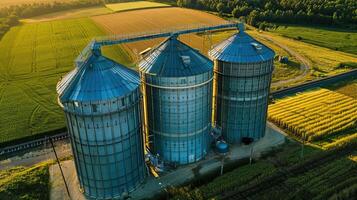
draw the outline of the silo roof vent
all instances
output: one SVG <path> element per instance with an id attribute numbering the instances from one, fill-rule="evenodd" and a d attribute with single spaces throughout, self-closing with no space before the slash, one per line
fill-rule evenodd
<path id="1" fill-rule="evenodd" d="M 263 47 L 262 46 L 262 45 L 255 42 L 252 42 L 251 44 L 257 51 L 261 51 Z"/>
<path id="2" fill-rule="evenodd" d="M 225 62 L 240 63 L 250 63 L 261 62 L 273 59 L 275 54 L 273 50 L 256 40 L 249 35 L 245 32 L 240 30 L 239 33 L 234 34 L 234 35 L 215 46 L 212 50 L 209 51 L 209 55 L 213 60 L 217 60 Z"/>
<path id="3" fill-rule="evenodd" d="M 124 96 L 138 88 L 140 81 L 138 73 L 108 58 L 101 56 L 92 55 L 80 68 L 77 67 L 64 77 L 58 84 L 57 89 L 61 102 L 76 101 L 83 102 L 108 100 Z"/>
<path id="4" fill-rule="evenodd" d="M 177 37 L 170 37 L 148 53 L 138 64 L 141 72 L 148 74 L 156 74 L 156 76 L 165 77 L 184 77 L 191 76 L 204 73 L 212 70 L 213 66 L 213 62 L 209 59 L 202 55 L 201 53 L 187 45 L 178 40 Z"/>
<path id="5" fill-rule="evenodd" d="M 189 66 L 189 65 L 191 62 L 190 56 L 181 56 L 181 58 L 186 67 Z"/>

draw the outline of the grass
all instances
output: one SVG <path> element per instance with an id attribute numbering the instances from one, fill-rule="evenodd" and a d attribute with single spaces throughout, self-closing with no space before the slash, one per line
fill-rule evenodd
<path id="1" fill-rule="evenodd" d="M 170 5 L 165 4 L 161 3 L 144 1 L 138 1 L 134 2 L 118 3 L 110 4 L 106 4 L 106 7 L 114 11 L 115 12 L 120 12 L 125 11 L 142 9 L 155 8 L 169 7 Z"/>
<path id="2" fill-rule="evenodd" d="M 93 23 L 91 19 L 84 18 L 82 19 L 62 20 L 21 25 L 13 28 L 6 34 L 0 42 L 0 61 L 0 143 L 17 139 L 64 127 L 64 114 L 57 104 L 57 95 L 55 90 L 58 79 L 74 67 L 73 62 L 75 58 L 94 36 L 105 35 L 105 31 L 99 28 Z M 118 47 L 108 48 L 105 53 L 116 59 L 124 64 L 131 58 L 126 57 L 127 54 Z"/>
<path id="3" fill-rule="evenodd" d="M 290 25 L 281 25 L 276 29 L 271 31 L 280 35 L 291 38 L 296 39 L 308 43 L 328 48 L 335 50 L 342 51 L 348 53 L 357 54 L 357 31 L 350 31 L 343 29 L 330 28 L 318 27 L 310 27 Z"/>
<path id="4" fill-rule="evenodd" d="M 35 200 L 39 199 L 44 200 L 50 198 L 49 170 L 48 163 L 43 163 L 30 168 L 18 167 L 7 170 L 0 171 L 0 199 L 18 199 Z"/>

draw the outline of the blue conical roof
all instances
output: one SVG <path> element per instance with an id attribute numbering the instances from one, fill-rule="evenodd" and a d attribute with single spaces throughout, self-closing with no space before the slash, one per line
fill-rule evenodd
<path id="1" fill-rule="evenodd" d="M 179 41 L 176 36 L 172 36 L 162 43 L 141 60 L 139 64 L 140 71 L 150 74 L 163 77 L 182 77 L 191 76 L 204 73 L 213 69 L 213 62 L 194 49 Z"/>
<path id="2" fill-rule="evenodd" d="M 103 56 L 92 55 L 84 65 L 80 67 L 77 67 L 66 75 L 57 85 L 57 90 L 61 102 L 76 101 L 82 102 L 95 101 L 103 101 L 121 97 L 137 89 L 140 83 L 138 73 L 123 66 Z"/>
<path id="3" fill-rule="evenodd" d="M 238 32 L 240 33 L 235 34 L 226 40 L 217 45 L 211 50 L 209 51 L 209 55 L 212 59 L 226 62 L 237 63 L 246 63 L 261 62 L 266 61 L 272 59 L 275 55 L 274 51 L 254 39 L 243 31 Z"/>

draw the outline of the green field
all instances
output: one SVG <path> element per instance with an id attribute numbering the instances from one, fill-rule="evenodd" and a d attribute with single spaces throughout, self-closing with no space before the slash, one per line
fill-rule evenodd
<path id="1" fill-rule="evenodd" d="M 116 12 L 141 9 L 154 8 L 169 7 L 170 5 L 165 4 L 161 3 L 144 1 L 138 1 L 136 2 L 118 3 L 110 4 L 106 4 L 106 7 Z"/>
<path id="2" fill-rule="evenodd" d="M 24 137 L 59 128 L 64 127 L 64 114 L 57 105 L 56 84 L 63 75 L 74 67 L 73 63 L 75 58 L 94 36 L 105 35 L 104 31 L 97 27 L 91 19 L 85 18 L 81 19 L 62 20 L 47 22 L 28 24 L 12 28 L 4 37 L 0 42 L 0 87 L 0 143 Z M 111 48 L 104 51 L 109 54 L 111 58 L 117 58 L 125 64 L 130 58 L 126 57 L 127 54 L 120 49 L 114 47 L 115 51 Z"/>
<path id="3" fill-rule="evenodd" d="M 340 29 L 327 28 L 313 27 L 308 27 L 288 25 L 286 26 L 281 25 L 276 29 L 271 31 L 286 37 L 297 39 L 301 41 L 320 46 L 332 49 L 349 53 L 357 54 L 357 31 L 351 31 Z"/>
<path id="4" fill-rule="evenodd" d="M 30 23 L 58 20 L 63 19 L 70 19 L 87 17 L 92 16 L 108 14 L 112 13 L 113 11 L 103 6 L 100 6 L 96 7 L 83 8 L 68 10 L 56 12 L 25 19 L 22 19 L 21 22 Z"/>
<path id="5" fill-rule="evenodd" d="M 300 158 L 301 149 L 300 145 L 294 142 L 289 142 L 281 147 L 270 153 L 260 160 L 255 161 L 252 165 L 247 164 L 240 166 L 233 170 L 223 175 L 216 178 L 212 181 L 197 187 L 188 186 L 184 187 L 174 188 L 170 190 L 171 199 L 180 200 L 188 199 L 193 200 L 216 199 L 260 199 L 264 200 L 279 199 L 316 199 L 321 200 L 330 199 L 352 199 L 357 193 L 356 180 L 357 182 L 357 165 L 355 159 L 357 155 L 357 151 L 352 149 L 353 147 L 348 148 L 334 152 L 323 152 L 320 150 L 309 146 L 305 146 L 304 159 Z"/>

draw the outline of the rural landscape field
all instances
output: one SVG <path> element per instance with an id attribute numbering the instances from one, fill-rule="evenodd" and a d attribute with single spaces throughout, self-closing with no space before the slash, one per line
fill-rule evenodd
<path id="1" fill-rule="evenodd" d="M 302 3 L 298 0 L 256 1 L 241 0 L 235 1 L 201 0 L 197 1 L 167 0 L 144 1 L 98 0 L 0 0 L 0 88 L 0 166 L 0 199 L 51 199 L 49 166 L 55 164 L 40 157 L 27 162 L 16 160 L 28 150 L 10 154 L 18 158 L 3 157 L 6 148 L 67 132 L 65 115 L 59 103 L 56 85 L 70 71 L 76 67 L 75 60 L 89 43 L 96 38 L 132 37 L 136 35 L 146 35 L 234 23 L 243 23 L 247 34 L 275 52 L 273 73 L 271 79 L 267 120 L 270 127 L 283 134 L 284 142 L 268 150 L 257 153 L 251 148 L 253 159 L 225 160 L 214 150 L 209 154 L 207 162 L 185 166 L 194 174 L 192 180 L 178 184 L 161 185 L 176 169 L 163 173 L 162 181 L 156 195 L 157 199 L 198 199 L 316 199 L 345 200 L 354 199 L 357 195 L 357 85 L 356 79 L 357 61 L 357 2 L 352 0 L 337 1 L 333 0 L 319 0 L 319 6 L 312 0 Z M 139 61 L 167 38 L 157 38 L 142 41 L 102 47 L 103 55 L 137 72 Z M 207 57 L 208 52 L 218 44 L 241 31 L 234 28 L 179 35 L 178 39 Z M 204 175 L 199 173 L 203 165 L 211 162 L 210 158 L 226 164 L 226 168 L 216 168 Z M 243 155 L 249 151 L 241 142 Z M 63 160 L 73 160 L 73 155 L 66 155 Z M 24 185 L 26 179 L 34 179 Z M 233 150 L 236 144 L 229 144 Z M 185 55 L 180 55 L 184 63 Z M 43 157 L 48 159 L 52 154 Z"/>
<path id="2" fill-rule="evenodd" d="M 12 49 L 1 55 L 2 65 L 0 69 L 2 73 L 2 79 L 11 82 L 11 84 L 3 82 L 1 86 L 3 92 L 8 94 L 2 100 L 2 105 L 7 107 L 0 112 L 5 119 L 1 121 L 3 134 L 2 141 L 7 141 L 64 127 L 63 117 L 56 103 L 56 95 L 53 89 L 57 81 L 72 68 L 74 59 L 79 53 L 94 36 L 100 36 L 116 34 L 127 35 L 166 31 L 171 30 L 222 24 L 228 21 L 214 15 L 198 11 L 176 7 L 168 8 L 156 8 L 154 3 L 146 3 L 150 9 L 142 9 L 130 11 L 131 7 L 145 7 L 142 1 L 135 5 L 128 6 L 127 2 L 122 6 L 117 6 L 110 11 L 106 7 L 86 8 L 78 10 L 60 12 L 23 20 L 24 24 L 13 28 L 4 36 L 0 43 L 0 49 Z M 250 34 L 276 51 L 279 56 L 286 56 L 290 58 L 288 63 L 281 63 L 275 60 L 275 72 L 273 78 L 273 88 L 279 88 L 346 71 L 348 68 L 338 68 L 339 63 L 357 62 L 357 57 L 351 54 L 319 47 L 269 33 L 260 33 L 254 30 L 247 30 Z M 124 44 L 119 47 L 111 48 L 105 47 L 105 53 L 111 58 L 133 68 L 140 58 L 139 53 L 144 50 L 159 44 L 164 39 L 155 39 L 144 41 Z M 211 34 L 194 34 L 184 35 L 179 39 L 206 54 L 211 47 L 232 35 L 236 31 L 226 31 Z M 303 56 L 310 68 L 304 71 L 301 67 L 303 63 L 289 52 L 289 48 Z M 120 8 L 129 12 L 111 13 Z M 181 18 L 174 18 L 171 13 L 177 13 Z M 321 38 L 311 38 L 320 41 Z M 282 49 L 281 44 L 287 47 Z M 4 124 L 13 124 L 8 127 Z M 12 113 L 11 117 L 5 117 Z M 283 29 L 278 28 L 276 32 Z M 13 102 L 12 99 L 19 99 Z M 19 59 L 24 57 L 28 59 Z M 34 90 L 34 93 L 28 97 Z"/>
<path id="3" fill-rule="evenodd" d="M 355 98 L 336 92 L 326 89 L 319 89 L 314 91 L 304 93 L 297 95 L 297 96 L 279 100 L 269 107 L 269 120 L 288 130 L 293 134 L 301 139 L 320 144 L 324 148 L 333 148 L 332 144 L 339 147 L 345 141 L 356 140 L 357 136 L 357 128 L 356 124 L 357 110 L 357 102 Z"/>
<path id="4" fill-rule="evenodd" d="M 3 7 L 14 6 L 23 4 L 40 3 L 51 3 L 55 1 L 51 0 L 1 0 L 0 3 L 0 8 Z M 75 0 L 60 0 L 63 2 L 68 2 L 73 1 Z"/>
<path id="5" fill-rule="evenodd" d="M 125 11 L 143 9 L 154 8 L 158 8 L 169 7 L 169 5 L 160 3 L 143 1 L 138 1 L 136 2 L 128 2 L 120 4 L 106 4 L 106 7 L 114 11 L 115 12 Z"/>

